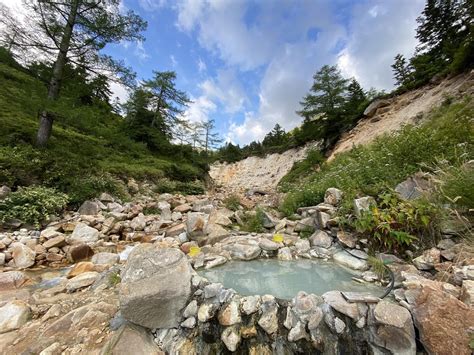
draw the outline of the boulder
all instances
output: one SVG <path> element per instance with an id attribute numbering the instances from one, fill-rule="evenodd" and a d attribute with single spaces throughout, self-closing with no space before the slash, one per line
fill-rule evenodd
<path id="1" fill-rule="evenodd" d="M 206 214 L 198 212 L 189 212 L 187 215 L 187 219 L 186 224 L 187 232 L 191 239 L 204 236 L 205 234 L 205 230 L 208 220 L 209 216 Z"/>
<path id="2" fill-rule="evenodd" d="M 230 302 L 220 309 L 218 316 L 219 323 L 224 326 L 228 326 L 240 323 L 242 321 L 239 309 L 240 301 L 238 297 L 234 297 Z"/>
<path id="3" fill-rule="evenodd" d="M 345 247 L 352 248 L 350 249 L 355 248 L 357 240 L 357 238 L 352 234 L 348 232 L 342 231 L 344 230 L 339 230 L 337 233 L 337 238 L 340 243 Z"/>
<path id="4" fill-rule="evenodd" d="M 261 297 L 257 295 L 258 296 L 247 296 L 242 298 L 240 302 L 240 306 L 241 310 L 245 315 L 249 315 L 254 313 L 258 311 L 259 307 L 260 307 Z"/>
<path id="5" fill-rule="evenodd" d="M 325 193 L 324 199 L 324 203 L 329 204 L 333 206 L 337 206 L 341 201 L 342 200 L 343 192 L 340 190 L 336 188 L 328 188 Z"/>
<path id="6" fill-rule="evenodd" d="M 18 329 L 28 321 L 30 317 L 31 311 L 29 306 L 24 301 L 14 300 L 0 307 L 0 334 L 3 333 Z"/>
<path id="7" fill-rule="evenodd" d="M 367 107 L 364 111 L 364 116 L 370 117 L 374 116 L 377 110 L 378 109 L 389 105 L 390 103 L 390 101 L 389 100 L 381 99 L 377 99 L 367 106 Z"/>
<path id="8" fill-rule="evenodd" d="M 135 231 L 142 231 L 144 230 L 146 226 L 146 223 L 145 216 L 141 213 L 133 219 L 130 223 L 130 227 Z"/>
<path id="9" fill-rule="evenodd" d="M 146 329 L 139 326 L 127 323 L 114 333 L 112 337 L 102 350 L 100 355 L 110 355 L 133 354 L 165 355 L 156 344 L 151 333 Z"/>
<path id="10" fill-rule="evenodd" d="M 69 292 L 73 292 L 80 289 L 87 287 L 93 284 L 97 279 L 99 275 L 99 273 L 94 271 L 88 271 L 90 272 L 85 272 L 78 275 L 68 280 L 66 284 L 66 290 Z"/>
<path id="11" fill-rule="evenodd" d="M 77 244 L 79 245 L 74 245 L 69 248 L 68 253 L 68 258 L 73 262 L 75 262 L 87 259 L 94 255 L 94 253 L 92 249 L 89 245 L 85 244 Z"/>
<path id="12" fill-rule="evenodd" d="M 360 270 L 364 271 L 368 269 L 369 267 L 366 260 L 363 260 L 351 255 L 347 252 L 347 251 L 343 250 L 338 252 L 333 255 L 333 259 L 335 262 L 355 270 Z"/>
<path id="13" fill-rule="evenodd" d="M 423 286 L 415 290 L 416 295 L 412 303 L 412 313 L 417 330 L 418 328 L 420 340 L 429 354 L 448 354 L 467 355 L 471 354 L 471 350 L 469 346 L 470 338 L 470 330 L 474 325 L 474 310 L 459 300 L 447 293 L 430 286 Z"/>
<path id="14" fill-rule="evenodd" d="M 119 262 L 120 258 L 118 254 L 106 252 L 101 252 L 94 255 L 91 260 L 92 263 L 102 265 L 113 265 Z"/>
<path id="15" fill-rule="evenodd" d="M 278 250 L 277 258 L 280 260 L 284 260 L 287 261 L 292 260 L 292 256 L 291 249 L 288 247 L 284 247 Z"/>
<path id="16" fill-rule="evenodd" d="M 179 249 L 163 248 L 158 249 L 154 246 L 149 244 L 141 244 L 133 249 L 122 272 L 119 298 L 123 317 L 136 324 L 149 328 L 169 328 L 178 326 L 181 319 L 180 312 L 186 305 L 191 292 L 191 267 L 185 255 Z"/>
<path id="17" fill-rule="evenodd" d="M 11 189 L 7 186 L 4 185 L 0 187 L 0 200 L 2 200 L 6 198 L 11 192 Z"/>
<path id="18" fill-rule="evenodd" d="M 91 262 L 79 262 L 73 266 L 68 273 L 67 276 L 68 279 L 73 278 L 83 273 L 87 272 L 96 271 L 96 266 Z"/>
<path id="19" fill-rule="evenodd" d="M 462 301 L 466 304 L 471 307 L 474 306 L 474 281 L 468 280 L 463 280 L 462 285 L 460 299 Z"/>
<path id="20" fill-rule="evenodd" d="M 183 204 L 174 208 L 174 212 L 186 213 L 190 211 L 191 211 L 192 207 L 188 204 Z"/>
<path id="21" fill-rule="evenodd" d="M 268 334 L 274 334 L 278 329 L 278 305 L 274 297 L 270 295 L 265 295 L 260 299 L 262 300 L 261 307 L 261 315 L 258 321 L 258 325 Z"/>
<path id="22" fill-rule="evenodd" d="M 73 233 L 71 235 L 66 241 L 70 244 L 80 244 L 87 243 L 85 244 L 97 242 L 99 239 L 99 231 L 89 226 L 84 223 L 78 223 L 74 229 Z"/>
<path id="23" fill-rule="evenodd" d="M 328 248 L 331 247 L 333 239 L 325 232 L 321 230 L 317 230 L 309 239 L 311 246 L 316 247 Z"/>
<path id="24" fill-rule="evenodd" d="M 205 237 L 197 238 L 198 242 L 199 245 L 203 245 L 208 244 L 212 245 L 226 238 L 230 235 L 229 231 L 225 229 L 225 228 L 218 224 L 212 223 L 208 223 L 205 229 L 205 233 L 206 235 Z"/>
<path id="25" fill-rule="evenodd" d="M 101 210 L 98 204 L 98 203 L 88 200 L 84 202 L 83 202 L 78 211 L 79 214 L 82 215 L 98 215 Z"/>
<path id="26" fill-rule="evenodd" d="M 0 272 L 0 291 L 16 289 L 22 287 L 29 279 L 26 275 L 26 274 L 20 271 L 7 271 L 5 272 Z"/>
<path id="27" fill-rule="evenodd" d="M 295 247 L 298 253 L 305 253 L 309 252 L 311 246 L 309 241 L 305 239 L 300 239 L 302 240 L 298 240 L 295 244 Z"/>
<path id="28" fill-rule="evenodd" d="M 362 212 L 369 211 L 371 206 L 375 205 L 375 201 L 372 197 L 368 196 L 365 196 L 365 197 L 354 199 L 354 212 L 356 216 L 357 217 L 361 217 Z"/>
<path id="29" fill-rule="evenodd" d="M 19 242 L 11 243 L 12 255 L 13 259 L 16 267 L 22 269 L 30 267 L 34 265 L 36 253 L 31 249 L 25 245 Z"/>
<path id="30" fill-rule="evenodd" d="M 66 245 L 66 243 L 64 235 L 58 235 L 46 241 L 43 245 L 44 248 L 49 249 L 55 247 L 62 247 Z"/>
<path id="31" fill-rule="evenodd" d="M 240 244 L 236 243 L 237 244 L 232 244 L 224 246 L 223 249 L 228 251 L 233 259 L 244 260 L 251 260 L 257 258 L 260 254 L 261 250 L 259 246 L 255 245 L 244 244 Z"/>
<path id="32" fill-rule="evenodd" d="M 359 320 L 360 316 L 359 309 L 356 303 L 349 303 L 343 296 L 340 291 L 329 291 L 322 295 L 325 303 L 329 305 L 334 309 L 339 312 L 351 318 L 355 321 Z"/>
<path id="33" fill-rule="evenodd" d="M 410 177 L 396 186 L 395 190 L 402 199 L 409 200 L 413 200 L 419 198 L 430 191 L 433 187 L 433 184 L 428 179 L 426 174 L 419 172 Z"/>
<path id="34" fill-rule="evenodd" d="M 416 349 L 415 330 L 410 312 L 405 308 L 393 303 L 383 300 L 376 305 L 374 311 L 374 316 L 376 323 L 376 328 L 371 328 L 373 335 L 374 343 L 388 350 L 392 353 L 397 354 L 416 355 Z"/>
<path id="35" fill-rule="evenodd" d="M 415 266 L 420 270 L 430 270 L 434 268 L 434 265 L 440 263 L 440 255 L 441 255 L 440 251 L 436 248 L 432 248 L 430 249 L 425 251 L 423 254 L 416 258 L 412 261 Z"/>
<path id="36" fill-rule="evenodd" d="M 284 245 L 280 244 L 282 243 L 278 243 L 273 241 L 266 238 L 262 238 L 259 240 L 259 244 L 258 244 L 261 249 L 267 251 L 273 251 L 277 250 Z"/>
<path id="37" fill-rule="evenodd" d="M 241 340 L 241 335 L 239 329 L 235 326 L 231 326 L 233 327 L 229 327 L 225 328 L 221 335 L 221 339 L 225 345 L 228 350 L 232 352 L 236 351 L 238 347 Z"/>

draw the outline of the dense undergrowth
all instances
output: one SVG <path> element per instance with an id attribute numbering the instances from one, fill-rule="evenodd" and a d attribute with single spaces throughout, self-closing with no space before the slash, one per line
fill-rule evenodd
<path id="1" fill-rule="evenodd" d="M 37 149 L 32 145 L 38 126 L 38 113 L 45 107 L 46 85 L 23 68 L 13 62 L 7 63 L 0 61 L 0 143 L 0 185 L 7 185 L 14 189 L 20 186 L 40 185 L 54 188 L 69 195 L 70 204 L 75 205 L 102 192 L 108 192 L 122 198 L 127 198 L 125 186 L 121 181 L 131 178 L 156 182 L 161 192 L 181 191 L 185 193 L 199 193 L 203 191 L 202 183 L 194 182 L 205 175 L 206 164 L 193 162 L 194 158 L 191 148 L 176 147 L 161 155 L 150 151 L 144 144 L 131 140 L 123 131 L 122 118 L 111 111 L 111 107 L 103 101 L 96 101 L 83 104 L 75 97 L 69 96 L 68 85 L 64 86 L 62 97 L 53 108 L 56 113 L 54 130 L 47 148 L 43 150 Z"/>
<path id="2" fill-rule="evenodd" d="M 369 145 L 357 147 L 339 155 L 333 161 L 322 163 L 317 172 L 313 164 L 307 164 L 307 172 L 301 171 L 300 174 L 309 176 L 302 178 L 293 173 L 283 179 L 280 188 L 288 193 L 280 208 L 289 216 L 299 207 L 314 205 L 323 201 L 324 194 L 327 188 L 336 187 L 344 191 L 343 209 L 349 210 L 355 197 L 359 195 L 377 195 L 394 187 L 410 175 L 420 170 L 436 172 L 444 171 L 444 195 L 467 207 L 472 209 L 473 174 L 466 170 L 465 163 L 474 156 L 474 127 L 473 123 L 474 109 L 472 99 L 466 97 L 464 101 L 452 104 L 448 103 L 430 113 L 429 119 L 420 126 L 405 126 L 399 132 L 382 136 Z M 439 168 L 440 162 L 445 166 L 444 170 Z M 306 166 L 304 161 L 299 166 Z"/>

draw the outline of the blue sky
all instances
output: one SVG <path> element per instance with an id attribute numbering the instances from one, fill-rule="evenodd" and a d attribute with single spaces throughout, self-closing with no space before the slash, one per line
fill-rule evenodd
<path id="1" fill-rule="evenodd" d="M 424 0 L 181 0 L 121 0 L 121 8 L 134 10 L 149 22 L 144 43 L 121 43 L 107 46 L 106 51 L 118 59 L 122 59 L 136 71 L 139 79 L 149 79 L 154 71 L 176 70 L 178 88 L 187 92 L 193 101 L 184 116 L 191 121 L 215 119 L 218 130 L 224 139 L 241 144 L 261 139 L 277 122 L 288 130 L 300 124 L 302 119 L 294 113 L 299 107 L 299 102 L 311 86 L 313 74 L 324 64 L 338 64 L 345 77 L 356 77 L 364 87 L 389 90 L 393 87 L 391 67 L 394 57 L 398 52 L 410 57 L 416 45 L 415 35 L 416 21 L 424 5 Z M 113 92 L 123 100 L 126 96 L 124 89 L 113 84 Z M 19 3 L 21 0 L 0 0 L 8 4 Z"/>

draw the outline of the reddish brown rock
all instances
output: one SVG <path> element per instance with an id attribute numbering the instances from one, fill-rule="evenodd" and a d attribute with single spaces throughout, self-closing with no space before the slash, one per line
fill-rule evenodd
<path id="1" fill-rule="evenodd" d="M 71 262 L 75 262 L 87 259 L 93 256 L 94 254 L 93 249 L 92 251 L 91 247 L 86 244 L 81 244 L 73 246 L 72 246 L 69 251 L 69 258 L 73 261 Z"/>
<path id="2" fill-rule="evenodd" d="M 469 341 L 470 337 L 469 328 L 474 327 L 474 310 L 448 293 L 439 290 L 434 287 L 427 286 L 423 286 L 417 289 L 418 293 L 414 303 L 412 313 L 416 326 L 419 331 L 421 341 L 429 354 L 445 354 L 470 355 Z"/>

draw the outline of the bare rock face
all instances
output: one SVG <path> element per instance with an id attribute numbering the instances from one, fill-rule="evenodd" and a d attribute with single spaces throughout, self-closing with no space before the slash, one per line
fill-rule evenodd
<path id="1" fill-rule="evenodd" d="M 167 328 L 178 327 L 180 320 L 180 312 L 186 305 L 191 292 L 191 268 L 184 254 L 179 249 L 163 248 L 159 249 L 152 245 L 146 244 L 141 244 L 132 251 L 121 275 L 120 299 L 121 311 L 124 318 L 136 324 L 149 328 Z"/>
<path id="2" fill-rule="evenodd" d="M 19 328 L 29 320 L 30 316 L 30 308 L 27 304 L 22 301 L 14 300 L 1 307 L 0 308 L 0 333 L 8 332 Z"/>
<path id="3" fill-rule="evenodd" d="M 413 303 L 412 313 L 415 323 L 420 334 L 420 339 L 429 354 L 471 354 L 469 343 L 470 336 L 469 329 L 474 326 L 474 310 L 453 296 L 434 287 L 427 286 L 423 286 L 415 290 L 417 295 Z"/>

